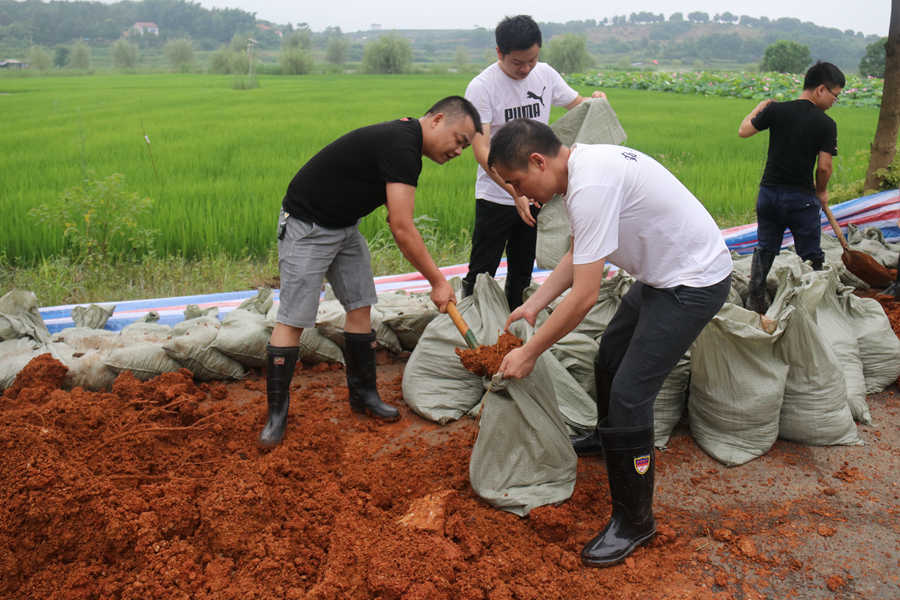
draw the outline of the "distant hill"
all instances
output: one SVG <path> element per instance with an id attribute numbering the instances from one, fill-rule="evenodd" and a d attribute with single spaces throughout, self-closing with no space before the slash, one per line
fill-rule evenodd
<path id="1" fill-rule="evenodd" d="M 768 19 L 734 15 L 728 12 L 712 15 L 702 12 L 674 13 L 668 17 L 644 12 L 604 19 L 541 24 L 545 42 L 560 34 L 583 35 L 598 66 L 625 68 L 657 62 L 662 68 L 725 67 L 735 68 L 761 62 L 765 47 L 782 38 L 808 45 L 814 59 L 828 60 L 849 71 L 856 71 L 867 46 L 879 38 L 858 32 L 828 28 L 791 18 Z M 196 3 L 183 0 L 159 0 L 125 1 L 112 4 L 78 1 L 0 0 L 0 52 L 7 53 L 36 45 L 52 47 L 83 40 L 94 46 L 107 46 L 126 33 L 143 47 L 158 47 L 171 38 L 190 37 L 196 49 L 211 50 L 229 42 L 236 35 L 253 36 L 263 48 L 278 50 L 283 34 L 293 30 L 292 24 L 282 25 L 256 19 L 255 14 L 236 9 L 206 9 Z M 324 32 L 307 31 L 313 48 L 321 53 L 330 37 L 342 34 L 349 42 L 347 58 L 351 61 L 360 61 L 364 45 L 380 35 L 391 33 L 411 39 L 416 63 L 487 64 L 495 57 L 493 31 L 485 28 L 466 30 L 385 30 L 344 33 L 333 26 Z M 159 33 L 136 34 L 132 28 L 137 23 L 155 23 Z"/>

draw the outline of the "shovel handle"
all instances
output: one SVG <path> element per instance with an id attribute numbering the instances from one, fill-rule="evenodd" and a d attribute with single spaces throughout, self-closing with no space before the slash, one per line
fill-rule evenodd
<path id="1" fill-rule="evenodd" d="M 822 203 L 822 209 L 825 213 L 828 220 L 842 247 L 845 251 L 850 250 L 840 227 L 827 204 Z"/>
<path id="2" fill-rule="evenodd" d="M 458 330 L 465 340 L 468 347 L 472 349 L 477 348 L 478 344 L 474 334 L 460 314 L 454 302 L 447 303 L 447 311 Z"/>

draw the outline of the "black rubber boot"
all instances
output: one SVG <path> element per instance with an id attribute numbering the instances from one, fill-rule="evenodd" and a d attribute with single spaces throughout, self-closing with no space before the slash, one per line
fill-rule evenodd
<path id="1" fill-rule="evenodd" d="M 266 379 L 267 387 L 268 419 L 266 424 L 259 436 L 259 444 L 265 448 L 270 448 L 279 444 L 282 440 L 284 435 L 289 406 L 290 386 L 299 353 L 299 347 L 278 347 L 267 344 L 267 356 Z"/>
<path id="2" fill-rule="evenodd" d="M 769 302 L 767 297 L 766 280 L 776 255 L 769 252 L 765 252 L 757 248 L 754 252 L 751 265 L 751 275 L 749 283 L 749 292 L 747 302 L 747 309 L 754 311 L 760 314 L 765 314 L 769 306 Z"/>
<path id="3" fill-rule="evenodd" d="M 347 379 L 350 406 L 354 412 L 365 413 L 376 418 L 388 421 L 394 421 L 399 419 L 399 413 L 397 409 L 383 402 L 377 392 L 376 381 L 375 346 L 375 335 L 373 331 L 367 334 L 344 333 L 345 341 L 345 352 Z"/>
<path id="4" fill-rule="evenodd" d="M 598 419 L 596 428 L 588 434 L 570 437 L 573 448 L 578 456 L 595 456 L 603 453 L 603 446 L 599 430 L 606 426 L 609 405 L 612 380 L 612 375 L 599 364 L 599 354 L 594 362 L 595 384 Z"/>
<path id="5" fill-rule="evenodd" d="M 590 541 L 581 552 L 582 563 L 586 566 L 605 567 L 617 564 L 631 554 L 635 548 L 649 540 L 657 531 L 652 509 L 655 463 L 652 426 L 600 430 L 605 452 L 612 507 L 612 515 L 605 529 Z"/>

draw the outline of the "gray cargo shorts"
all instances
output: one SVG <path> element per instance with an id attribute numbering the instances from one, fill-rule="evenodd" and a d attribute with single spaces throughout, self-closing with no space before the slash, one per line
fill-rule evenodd
<path id="1" fill-rule="evenodd" d="M 309 328 L 315 325 L 323 280 L 327 278 L 336 296 L 346 311 L 377 304 L 377 297 L 371 267 L 371 261 L 367 242 L 355 225 L 338 229 L 330 229 L 291 217 L 282 211 L 279 217 L 279 238 L 278 243 L 280 282 L 280 301 L 276 319 L 278 323 L 299 328 Z"/>

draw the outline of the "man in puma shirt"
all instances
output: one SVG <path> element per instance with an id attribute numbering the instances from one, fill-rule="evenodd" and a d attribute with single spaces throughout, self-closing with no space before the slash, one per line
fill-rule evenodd
<path id="1" fill-rule="evenodd" d="M 551 106 L 563 106 L 569 111 L 585 99 L 571 88 L 550 65 L 538 61 L 542 40 L 541 30 L 530 16 L 520 15 L 502 20 L 495 30 L 498 60 L 483 71 L 469 83 L 465 96 L 477 109 L 482 121 L 482 135 L 476 135 L 471 145 L 478 164 L 476 186 L 476 213 L 468 272 L 463 281 L 463 294 L 471 295 L 478 273 L 495 274 L 505 248 L 507 259 L 506 295 L 511 311 L 522 303 L 522 294 L 530 283 L 535 256 L 537 203 L 532 199 L 517 194 L 487 166 L 491 138 L 511 119 L 526 118 L 548 124 Z M 595 91 L 591 97 L 606 97 L 601 91 Z"/>

